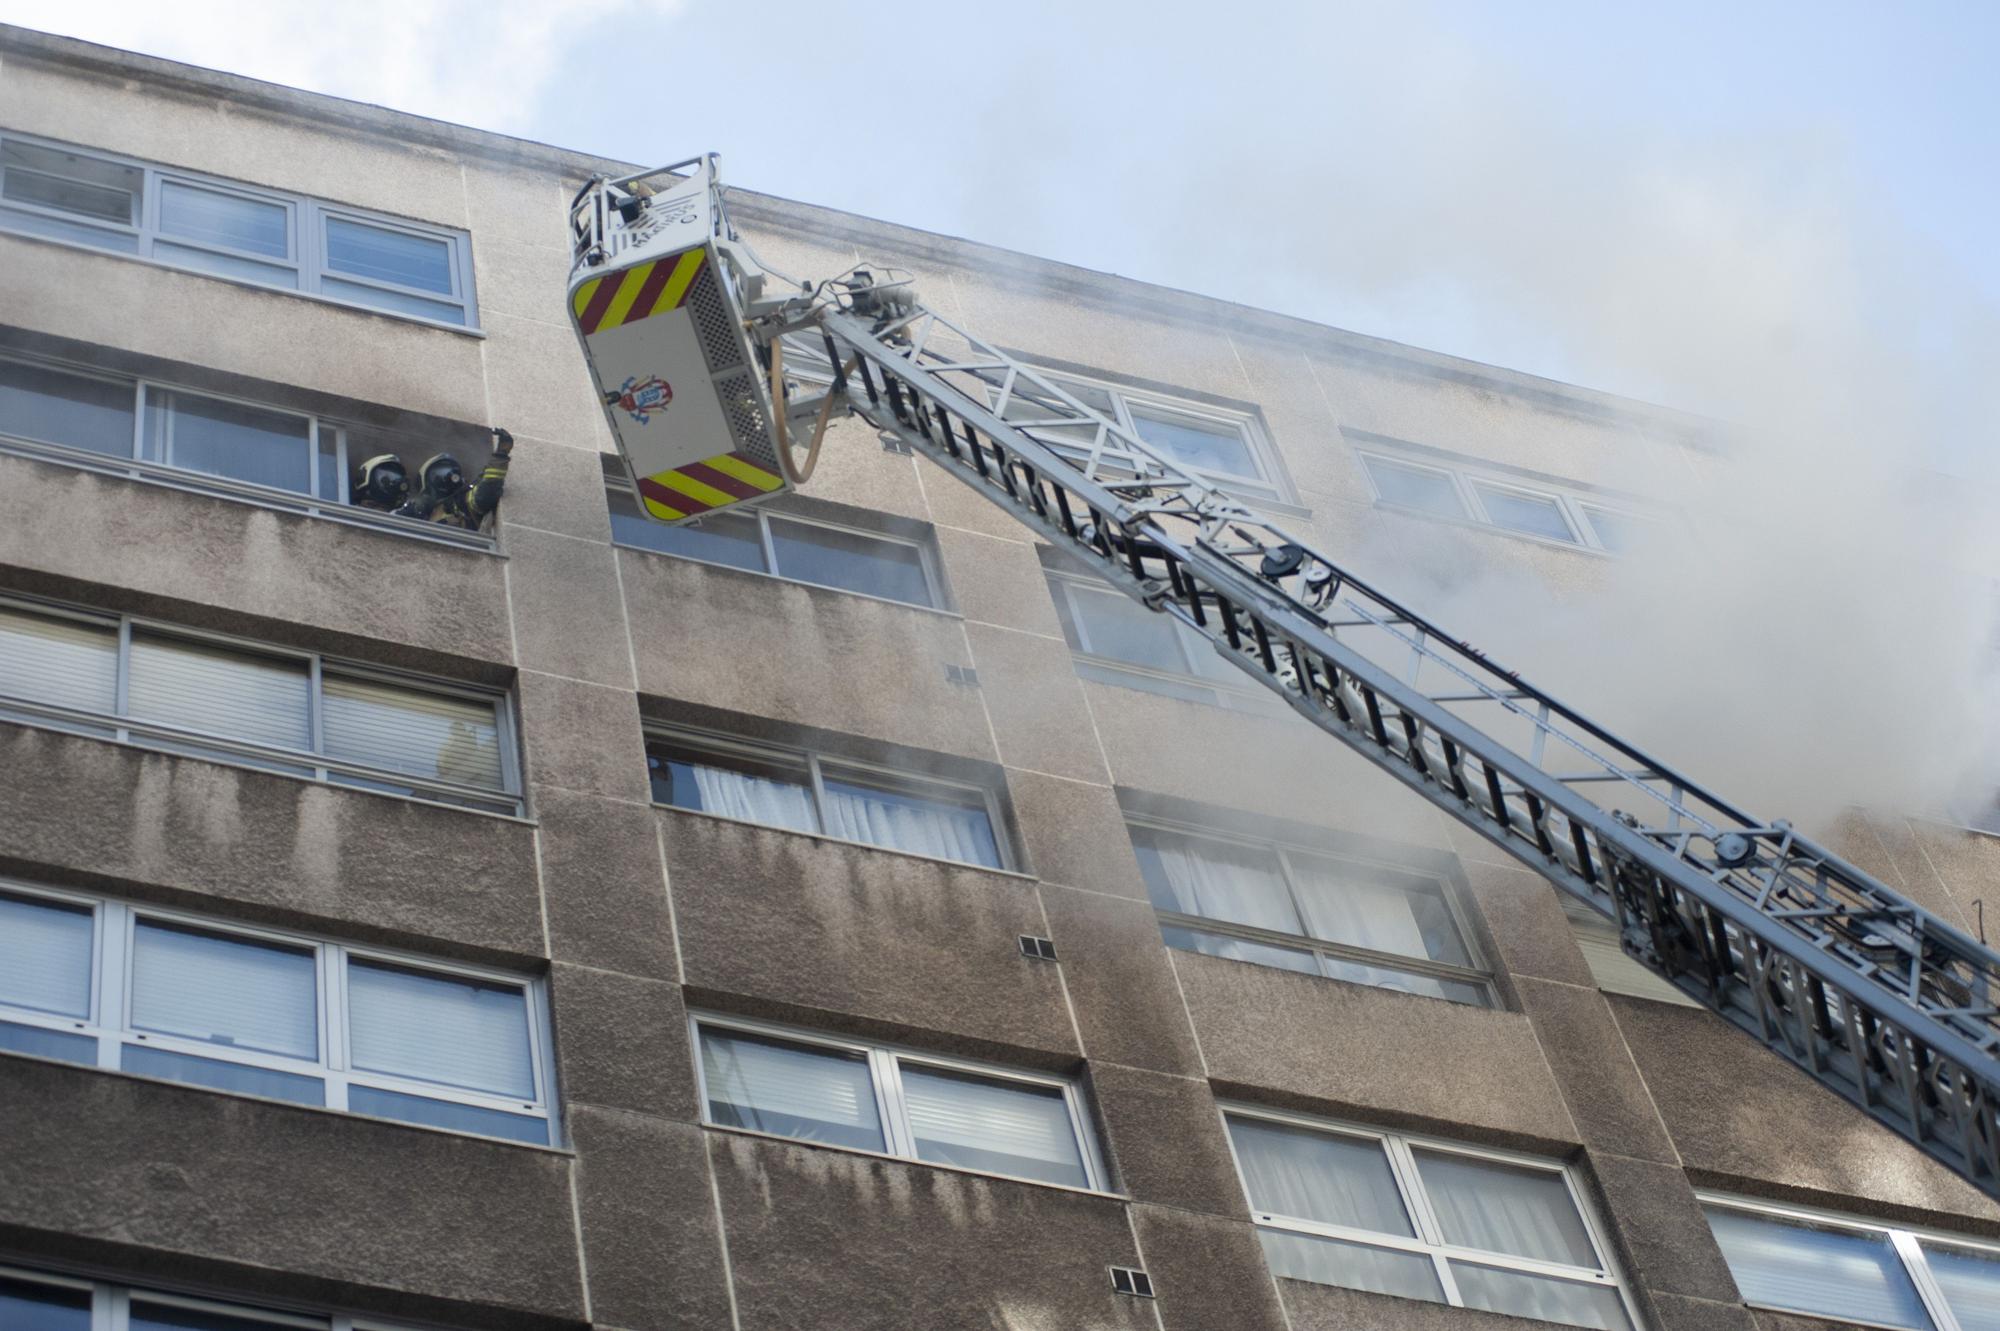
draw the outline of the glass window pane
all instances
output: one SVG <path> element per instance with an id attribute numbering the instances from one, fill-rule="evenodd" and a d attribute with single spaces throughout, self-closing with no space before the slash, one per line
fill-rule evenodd
<path id="1" fill-rule="evenodd" d="M 1240 430 L 1229 426 L 1199 422 L 1192 419 L 1150 414 L 1136 406 L 1132 412 L 1134 428 L 1141 439 L 1186 468 L 1256 479 L 1261 473 L 1250 447 Z"/>
<path id="2" fill-rule="evenodd" d="M 1708 1220 L 1741 1294 L 1747 1303 L 1877 1325 L 1927 1331 L 1933 1326 L 1888 1235 L 1879 1232 L 1797 1223 L 1722 1207 L 1708 1207 Z"/>
<path id="3" fill-rule="evenodd" d="M 1160 909 L 1295 934 L 1303 932 L 1290 899 L 1276 855 L 1264 848 L 1194 837 L 1142 827 L 1130 828 L 1132 842 L 1153 903 Z"/>
<path id="4" fill-rule="evenodd" d="M 634 496 L 621 488 L 607 491 L 613 539 L 619 543 L 760 573 L 767 572 L 759 525 L 755 518 L 738 515 L 720 514 L 703 519 L 701 526 L 671 526 L 643 515 Z"/>
<path id="5" fill-rule="evenodd" d="M 23 362 L 0 361 L 0 433 L 127 458 L 132 457 L 136 390 L 132 383 L 108 381 Z"/>
<path id="6" fill-rule="evenodd" d="M 473 1134 L 543 1145 L 549 1144 L 548 1120 L 534 1116 L 508 1113 L 478 1106 L 389 1091 L 353 1082 L 348 1089 L 348 1106 L 351 1111 Z"/>
<path id="7" fill-rule="evenodd" d="M 689 753 L 665 746 L 649 746 L 648 762 L 655 802 L 798 831 L 815 832 L 820 829 L 803 763 L 791 764 Z"/>
<path id="8" fill-rule="evenodd" d="M 197 270 L 243 281 L 292 289 L 298 288 L 298 274 L 296 269 L 284 264 L 247 258 L 237 254 L 175 243 L 159 238 L 152 247 L 151 257 L 158 262 Z"/>
<path id="9" fill-rule="evenodd" d="M 145 458 L 172 466 L 304 494 L 311 492 L 313 463 L 310 422 L 304 417 L 191 394 L 149 390 L 144 448 Z"/>
<path id="10" fill-rule="evenodd" d="M 752 1035 L 704 1028 L 700 1033 L 708 1117 L 714 1123 L 834 1145 L 879 1151 L 887 1149 L 866 1059 L 858 1054 L 793 1044 Z"/>
<path id="11" fill-rule="evenodd" d="M 161 186 L 159 227 L 162 234 L 285 260 L 290 254 L 288 209 L 281 204 L 167 180 Z"/>
<path id="12" fill-rule="evenodd" d="M 1433 885 L 1401 885 L 1365 868 L 1335 860 L 1293 853 L 1289 856 L 1294 884 L 1310 935 L 1331 942 L 1464 966 L 1472 962 L 1439 889 Z"/>
<path id="13" fill-rule="evenodd" d="M 505 785 L 495 704 L 328 673 L 322 679 L 322 724 L 325 752 L 328 757 L 417 776 L 494 789 Z"/>
<path id="14" fill-rule="evenodd" d="M 142 169 L 110 161 L 10 140 L 0 145 L 0 196 L 10 201 L 40 206 L 96 220 L 128 225 L 134 225 L 143 178 Z"/>
<path id="15" fill-rule="evenodd" d="M 770 522 L 778 574 L 793 579 L 923 606 L 934 605 L 920 552 L 914 545 L 842 530 L 773 518 Z"/>
<path id="16" fill-rule="evenodd" d="M 0 1331 L 90 1331 L 92 1296 L 91 1290 L 44 1284 L 0 1276 Z"/>
<path id="17" fill-rule="evenodd" d="M 1088 1178 L 1064 1093 L 1056 1088 L 998 1080 L 906 1062 L 900 1064 L 903 1094 L 918 1159 L 1079 1187 L 1088 1187 Z"/>
<path id="18" fill-rule="evenodd" d="M 876 783 L 862 776 L 822 773 L 825 796 L 825 830 L 829 835 L 933 857 L 996 868 L 1001 867 L 999 846 L 985 802 L 975 796 L 944 792 L 925 794 Z"/>
<path id="19" fill-rule="evenodd" d="M 1549 1278 L 1454 1261 L 1450 1265 L 1464 1303 L 1469 1307 L 1520 1317 L 1614 1331 L 1630 1331 L 1632 1325 L 1617 1291 L 1611 1287 Z"/>
<path id="20" fill-rule="evenodd" d="M 1381 1142 L 1375 1140 L 1310 1130 L 1266 1121 L 1232 1116 L 1227 1122 L 1252 1208 L 1260 1212 L 1412 1238 L 1415 1234 Z"/>
<path id="21" fill-rule="evenodd" d="M 1507 529 L 1567 542 L 1574 542 L 1576 538 L 1558 502 L 1553 498 L 1482 484 L 1476 487 L 1489 517 L 1497 525 Z"/>
<path id="22" fill-rule="evenodd" d="M 1213 956 L 1275 967 L 1308 974 L 1319 974 L 1320 961 L 1314 953 L 1300 949 L 1284 948 L 1213 932 L 1189 929 L 1162 923 L 1162 936 L 1168 946 Z"/>
<path id="23" fill-rule="evenodd" d="M 392 284 L 447 295 L 453 294 L 451 244 L 440 238 L 420 235 L 336 217 L 326 218 L 327 264 L 330 270 Z"/>
<path id="24" fill-rule="evenodd" d="M 1561 1172 L 1418 1149 L 1414 1153 L 1427 1192 L 1447 1244 L 1591 1268 L 1600 1263 Z"/>
<path id="25" fill-rule="evenodd" d="M 1434 1262 L 1428 1256 L 1304 1234 L 1262 1229 L 1258 1231 L 1269 1267 L 1275 1276 L 1441 1303 L 1446 1301 Z"/>
<path id="26" fill-rule="evenodd" d="M 149 1302 L 136 1294 L 131 1301 L 129 1325 L 132 1331 L 274 1331 L 274 1322 L 260 1318 L 234 1315 L 209 1309 L 196 1309 Z"/>
<path id="27" fill-rule="evenodd" d="M 309 1060 L 318 1057 L 317 969 L 314 951 L 143 920 L 136 927 L 131 979 L 131 1017 L 136 1028 Z"/>
<path id="28" fill-rule="evenodd" d="M 85 1065 L 96 1065 L 98 1041 L 95 1037 L 63 1032 L 36 1026 L 0 1021 L 0 1050 L 62 1060 Z M 0 1331 L 6 1331 L 6 1323 L 0 1319 Z"/>
<path id="29" fill-rule="evenodd" d="M 144 1045 L 126 1044 L 121 1051 L 120 1067 L 128 1072 L 238 1093 L 319 1106 L 325 1105 L 324 1085 L 320 1078 L 284 1072 L 250 1064 L 194 1056 Z"/>
<path id="30" fill-rule="evenodd" d="M 92 986 L 92 948 L 94 937 L 94 913 L 92 908 L 0 894 L 0 1003 L 47 1013 L 80 1018 L 89 1017 Z"/>
<path id="31" fill-rule="evenodd" d="M 1608 510 L 1586 505 L 1584 511 L 1600 545 L 1605 549 L 1615 553 L 1629 552 L 1637 542 L 1646 539 L 1654 524 L 1646 520 Z"/>
<path id="32" fill-rule="evenodd" d="M 356 960 L 347 969 L 351 1058 L 355 1068 L 470 1089 L 533 1102 L 536 1082 L 530 1037 L 527 993 L 521 986 L 412 970 Z"/>
<path id="33" fill-rule="evenodd" d="M 1431 469 L 1407 466 L 1374 458 L 1363 458 L 1364 463 L 1383 502 L 1448 517 L 1463 518 L 1467 515 L 1449 474 Z"/>
<path id="34" fill-rule="evenodd" d="M 109 715 L 116 710 L 117 631 L 109 626 L 0 608 L 0 695 Z"/>
<path id="35" fill-rule="evenodd" d="M 1075 633 L 1072 648 L 1096 656 L 1178 674 L 1190 673 L 1190 664 L 1172 620 L 1137 604 L 1118 591 L 1065 583 Z"/>
<path id="36" fill-rule="evenodd" d="M 311 749 L 310 674 L 304 661 L 264 657 L 188 641 L 135 633 L 132 641 L 129 689 L 129 713 L 132 717 L 240 740 L 301 750 Z"/>
<path id="37" fill-rule="evenodd" d="M 1925 1242 L 1923 1246 L 1929 1266 L 1963 1331 L 2000 1331 L 2000 1253 Z"/>

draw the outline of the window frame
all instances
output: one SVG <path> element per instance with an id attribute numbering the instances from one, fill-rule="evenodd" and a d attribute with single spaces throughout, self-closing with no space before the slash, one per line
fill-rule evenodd
<path id="1" fill-rule="evenodd" d="M 551 1148 L 563 1143 L 546 978 L 523 975 L 371 945 L 354 944 L 0 876 L 0 893 L 91 911 L 92 919 L 90 1006 L 83 1018 L 0 1005 L 0 1021 L 96 1039 L 95 1069 L 131 1076 L 149 1076 L 120 1067 L 123 1048 L 133 1046 L 315 1079 L 325 1088 L 325 1110 L 504 1142 L 513 1139 L 348 1110 L 348 1093 L 352 1085 L 546 1121 Z M 348 1004 L 348 968 L 353 961 L 381 963 L 431 975 L 472 980 L 519 989 L 524 996 L 536 1095 L 531 1103 L 457 1086 L 353 1068 Z M 132 980 L 138 925 L 143 922 L 313 953 L 318 1058 L 311 1060 L 138 1028 L 132 1017 Z M 174 1082 L 213 1092 L 265 1099 L 253 1092 Z"/>
<path id="2" fill-rule="evenodd" d="M 203 1294 L 132 1285 L 79 1273 L 0 1262 L 0 1276 L 18 1283 L 89 1294 L 89 1331 L 130 1331 L 132 1303 L 208 1312 L 249 1323 L 277 1328 L 310 1328 L 314 1331 L 415 1331 L 406 1325 L 365 1316 L 340 1313 L 318 1313 L 272 1304 L 251 1305 Z"/>
<path id="3" fill-rule="evenodd" d="M 126 226 L 37 204 L 0 199 L 0 231 L 93 252 L 115 254 L 156 265 L 267 290 L 282 291 L 341 306 L 482 337 L 469 232 L 283 190 L 222 178 L 108 151 L 0 128 L 0 139 L 140 171 L 138 221 Z M 168 181 L 284 208 L 287 212 L 287 259 L 166 234 L 160 228 L 161 194 Z M 444 241 L 449 250 L 453 289 L 450 295 L 339 272 L 327 263 L 328 218 Z M 296 283 L 265 282 L 239 273 L 225 273 L 155 255 L 159 243 L 184 246 L 292 272 Z M 436 318 L 321 290 L 327 280 L 346 282 L 461 310 L 464 321 Z M 16 210 L 75 229 L 104 232 L 131 238 L 132 247 L 94 245 L 84 241 L 8 224 L 7 215 Z"/>
<path id="4" fill-rule="evenodd" d="M 1698 1205 L 1736 1211 L 1783 1222 L 1886 1236 L 1904 1268 L 1935 1331 L 1961 1331 L 1961 1325 L 1930 1268 L 1922 1246 L 1925 1240 L 1940 1246 L 1974 1250 L 2000 1261 L 2000 1241 L 1976 1238 L 1932 1227 L 1894 1224 L 1708 1190 L 1696 1190 Z M 1881 1323 L 1865 1322 L 1771 1304 L 1753 1303 L 1746 1297 L 1744 1306 L 1863 1327 L 1884 1327 Z M 1906 1331 L 1902 1327 L 1884 1331 Z"/>
<path id="5" fill-rule="evenodd" d="M 1083 374 L 1032 365 L 1034 373 L 1093 407 L 1084 397 L 1087 393 L 1106 394 L 1112 407 L 1106 416 L 1144 443 L 1133 412 L 1165 418 L 1167 424 L 1182 420 L 1194 428 L 1237 433 L 1257 473 L 1248 476 L 1175 462 L 1189 473 L 1250 502 L 1267 501 L 1289 506 L 1297 500 L 1279 453 L 1256 413 L 1189 401 L 1153 390 L 1128 387 Z M 1080 456 L 1089 450 L 1042 435 L 1041 442 L 1060 453 L 1073 451 Z M 992 396 L 997 399 L 999 385 L 993 385 Z"/>
<path id="6" fill-rule="evenodd" d="M 1465 1307 L 1450 1269 L 1451 1259 L 1528 1275 L 1611 1288 L 1617 1293 L 1634 1331 L 1645 1327 L 1629 1282 L 1620 1269 L 1610 1233 L 1596 1214 L 1572 1165 L 1536 1156 L 1413 1133 L 1393 1132 L 1360 1124 L 1233 1101 L 1217 1104 L 1238 1181 L 1254 1227 L 1400 1251 L 1430 1257 L 1446 1307 Z M 1267 1122 L 1327 1135 L 1377 1142 L 1382 1148 L 1414 1235 L 1409 1237 L 1260 1211 L 1253 1201 L 1229 1123 L 1231 1117 Z M 1601 1265 L 1594 1270 L 1446 1243 L 1415 1158 L 1415 1149 L 1559 1175 Z"/>
<path id="7" fill-rule="evenodd" d="M 705 1128 L 869 1156 L 1038 1186 L 1112 1195 L 1108 1176 L 1080 1078 L 966 1059 L 899 1044 L 863 1040 L 698 1009 L 687 1014 L 702 1124 Z M 824 1049 L 865 1061 L 888 1149 L 880 1152 L 714 1122 L 711 1116 L 702 1039 L 704 1028 L 735 1032 Z M 905 1064 L 1061 1092 L 1087 1180 L 1084 1187 L 926 1160 L 917 1155 L 901 1085 L 901 1066 Z"/>
<path id="8" fill-rule="evenodd" d="M 308 411 L 147 376 L 118 373 L 62 359 L 0 349 L 0 363 L 48 371 L 131 390 L 134 420 L 130 452 L 120 455 L 0 431 L 0 454 L 25 457 L 156 485 L 235 500 L 453 546 L 498 553 L 497 539 L 494 533 L 457 529 L 353 505 L 350 494 L 353 468 L 360 459 L 352 457 L 350 438 L 360 427 Z M 184 394 L 308 421 L 308 457 L 311 491 L 306 494 L 145 458 L 146 416 L 152 394 Z M 336 468 L 335 495 L 320 495 L 322 454 L 331 454 Z"/>
<path id="9" fill-rule="evenodd" d="M 823 839 L 832 842 L 991 872 L 1021 873 L 1000 793 L 993 785 L 929 776 L 914 776 L 890 767 L 806 747 L 764 743 L 689 727 L 647 726 L 643 736 L 649 759 L 655 743 L 700 755 L 706 753 L 725 760 L 734 757 L 766 764 L 803 767 L 816 825 L 813 830 L 802 830 L 653 801 L 654 807 Z M 837 836 L 826 831 L 825 766 L 831 764 L 837 777 L 843 771 L 882 782 L 888 789 L 925 797 L 938 790 L 975 796 L 960 802 L 977 805 L 985 811 L 1001 864 L 990 866 Z"/>
<path id="10" fill-rule="evenodd" d="M 1128 810 L 1123 814 L 1129 836 L 1134 827 L 1200 840 L 1219 842 L 1271 853 L 1276 858 L 1289 903 L 1303 927 L 1308 918 L 1297 889 L 1291 856 L 1299 855 L 1432 880 L 1460 942 L 1473 965 L 1467 967 L 1321 939 L 1305 934 L 1295 935 L 1229 921 L 1154 908 L 1156 916 L 1164 924 L 1190 931 L 1221 934 L 1252 942 L 1381 969 L 1401 971 L 1480 988 L 1487 996 L 1486 1010 L 1504 1009 L 1496 972 L 1488 967 L 1476 934 L 1470 928 L 1459 894 L 1448 879 L 1402 864 L 1343 853 L 1300 841 L 1266 839 Z M 1385 987 L 1331 976 L 1320 970 L 1319 978 L 1379 988 Z"/>
<path id="11" fill-rule="evenodd" d="M 0 719 L 89 736 L 135 747 L 245 766 L 348 789 L 440 804 L 469 811 L 518 818 L 526 812 L 513 693 L 405 673 L 396 670 L 117 612 L 101 611 L 36 597 L 0 593 L 0 609 L 87 624 L 116 633 L 116 693 L 113 712 L 105 714 L 0 694 Z M 309 752 L 220 736 L 129 715 L 129 685 L 134 631 L 257 657 L 303 663 L 308 676 L 308 726 L 315 748 Z M 376 768 L 326 755 L 323 751 L 324 678 L 327 674 L 492 705 L 503 785 L 492 789 Z M 383 784 L 411 787 L 408 793 L 381 789 Z"/>
<path id="12" fill-rule="evenodd" d="M 1379 447 L 1355 445 L 1354 450 L 1374 506 L 1387 510 L 1444 522 L 1483 527 L 1509 536 L 1567 550 L 1583 550 L 1613 558 L 1623 557 L 1598 531 L 1590 515 L 1595 509 L 1618 521 L 1658 526 L 1664 521 L 1660 515 L 1640 512 L 1596 492 L 1515 477 L 1501 471 L 1480 469 L 1395 453 Z M 1385 498 L 1371 463 L 1437 475 L 1447 481 L 1463 511 L 1456 515 L 1441 514 Z M 1481 489 L 1506 491 L 1528 500 L 1553 502 L 1573 537 L 1566 540 L 1506 525 L 1492 518 Z"/>
<path id="13" fill-rule="evenodd" d="M 889 533 L 789 511 L 773 512 L 764 504 L 735 505 L 709 516 L 756 522 L 763 568 L 752 570 L 695 555 L 657 549 L 619 539 L 614 525 L 613 544 L 622 548 L 827 591 L 909 608 L 956 616 L 949 599 L 934 540 Z M 775 520 L 823 529 L 882 543 L 910 547 L 917 552 L 930 602 L 914 602 L 814 581 L 775 571 L 779 567 L 771 524 Z M 638 509 L 638 499 L 630 486 L 606 477 L 607 501 L 615 494 Z M 640 515 L 639 521 L 655 521 Z M 685 524 L 699 529 L 700 523 Z"/>

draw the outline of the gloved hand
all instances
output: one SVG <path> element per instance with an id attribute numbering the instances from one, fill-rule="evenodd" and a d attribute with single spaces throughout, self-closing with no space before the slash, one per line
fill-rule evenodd
<path id="1" fill-rule="evenodd" d="M 493 427 L 491 433 L 494 439 L 494 452 L 497 457 L 508 457 L 514 444 L 514 439 L 510 432 L 503 428 Z"/>

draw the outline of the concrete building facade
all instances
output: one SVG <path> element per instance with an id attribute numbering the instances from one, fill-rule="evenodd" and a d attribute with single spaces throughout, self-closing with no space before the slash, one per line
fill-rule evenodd
<path id="1" fill-rule="evenodd" d="M 1662 993 L 1531 874 L 1242 686 L 928 464 L 837 426 L 810 492 L 690 537 L 643 525 L 603 464 L 611 442 L 564 314 L 567 200 L 604 162 L 543 146 L 12 28 L 0 30 L 0 1326 L 453 1328 L 1408 1329 L 1979 1326 L 2000 1207 L 1705 1013 Z M 946 314 L 1036 361 L 1336 551 L 1414 543 L 1572 588 L 1590 585 L 1648 514 L 1646 478 L 1698 446 L 1698 423 L 1597 392 L 771 197 L 737 194 L 734 213 L 771 266 L 816 277 L 888 259 Z M 496 528 L 467 536 L 355 508 L 348 477 L 367 455 L 482 457 L 490 424 L 520 440 Z M 1855 815 L 1843 849 L 1929 908 L 1963 925 L 2000 866 L 1993 838 L 1918 820 Z"/>

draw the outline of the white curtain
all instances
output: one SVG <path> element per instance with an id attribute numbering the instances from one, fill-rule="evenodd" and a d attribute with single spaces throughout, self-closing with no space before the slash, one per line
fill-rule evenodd
<path id="1" fill-rule="evenodd" d="M 2000 1331 L 2000 1255 L 1927 1243 L 1923 1247 L 1931 1269 L 1964 1331 Z"/>
<path id="2" fill-rule="evenodd" d="M 1926 1330 L 1932 1325 L 1908 1276 L 1888 1237 L 1878 1232 L 1809 1227 L 1727 1208 L 1713 1207 L 1707 1210 L 1708 1220 L 1739 1289 L 1747 1302 L 1851 1321 Z"/>
<path id="3" fill-rule="evenodd" d="M 301 750 L 311 749 L 310 673 L 303 661 L 258 656 L 187 641 L 135 634 L 132 643 L 128 709 L 133 718 L 160 722 L 211 735 Z"/>
<path id="4" fill-rule="evenodd" d="M 809 791 L 804 784 L 697 764 L 686 764 L 693 775 L 702 811 L 800 831 L 818 831 Z"/>
<path id="5" fill-rule="evenodd" d="M 1253 1207 L 1261 1212 L 1408 1237 L 1414 1233 L 1382 1144 L 1376 1141 L 1296 1128 L 1253 1119 L 1232 1117 L 1227 1121 Z"/>
<path id="6" fill-rule="evenodd" d="M 1601 1329 L 1605 1331 L 1629 1331 L 1631 1324 L 1617 1291 L 1609 1287 L 1554 1279 L 1453 1261 L 1450 1266 L 1463 1302 L 1468 1307 L 1520 1317 Z"/>
<path id="7" fill-rule="evenodd" d="M 310 950 L 282 947 L 141 922 L 137 927 L 131 1001 L 134 1026 L 222 1045 L 309 1059 L 318 1057 L 316 959 Z"/>
<path id="8" fill-rule="evenodd" d="M 724 1124 L 812 1140 L 877 1150 L 886 1148 L 867 1062 L 837 1051 L 824 1051 L 705 1028 L 701 1033 L 701 1055 L 711 1118 Z"/>
<path id="9" fill-rule="evenodd" d="M 1442 1303 L 1444 1296 L 1432 1259 L 1425 1255 L 1379 1248 L 1317 1236 L 1261 1228 L 1259 1235 L 1271 1271 L 1276 1276 Z"/>
<path id="10" fill-rule="evenodd" d="M 1370 881 L 1343 870 L 1337 863 L 1303 856 L 1293 856 L 1292 864 L 1302 910 L 1305 914 L 1308 933 L 1323 940 L 1425 959 L 1430 955 L 1411 895 L 1395 887 Z"/>
<path id="11" fill-rule="evenodd" d="M 536 1097 L 526 992 L 520 987 L 354 961 L 348 967 L 348 1006 L 352 1065 L 361 1069 L 531 1101 Z"/>
<path id="12" fill-rule="evenodd" d="M 1276 857 L 1263 849 L 1228 842 L 1200 839 L 1144 828 L 1133 828 L 1132 837 L 1154 904 L 1161 909 L 1295 934 L 1303 932 L 1289 898 Z"/>
<path id="13" fill-rule="evenodd" d="M 92 971 L 93 911 L 86 909 L 0 896 L 0 1003 L 82 1019 L 89 1014 Z"/>
<path id="14" fill-rule="evenodd" d="M 985 809 L 917 795 L 865 787 L 828 776 L 824 780 L 827 833 L 837 837 L 988 867 L 999 867 L 1000 859 L 992 824 Z"/>
<path id="15" fill-rule="evenodd" d="M 1595 1269 L 1601 1265 L 1561 1174 L 1468 1157 L 1420 1150 L 1414 1152 L 1428 1196 L 1448 1244 Z"/>
<path id="16" fill-rule="evenodd" d="M 905 1063 L 901 1066 L 904 1102 L 920 1159 L 1082 1187 L 1089 1183 L 1066 1103 L 1060 1091 L 930 1069 Z"/>
<path id="17" fill-rule="evenodd" d="M 109 715 L 116 710 L 117 632 L 112 628 L 67 619 L 0 609 L 0 695 Z"/>

